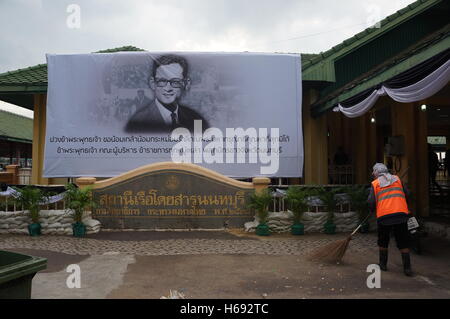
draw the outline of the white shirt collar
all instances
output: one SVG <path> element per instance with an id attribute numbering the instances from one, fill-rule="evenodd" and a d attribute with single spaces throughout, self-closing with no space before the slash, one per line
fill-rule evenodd
<path id="1" fill-rule="evenodd" d="M 164 121 L 167 125 L 172 125 L 172 119 L 171 114 L 172 112 L 170 111 L 165 107 L 156 99 L 155 98 L 155 103 L 157 106 Z M 176 115 L 177 121 L 178 119 L 178 104 L 174 112 Z"/>

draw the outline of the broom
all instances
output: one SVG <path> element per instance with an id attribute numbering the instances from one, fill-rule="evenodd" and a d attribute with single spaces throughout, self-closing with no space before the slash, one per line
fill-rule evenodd
<path id="1" fill-rule="evenodd" d="M 370 216 L 370 212 L 366 217 L 350 235 L 346 238 L 342 240 L 336 241 L 326 245 L 314 251 L 309 255 L 309 259 L 313 261 L 320 261 L 332 263 L 337 263 L 341 261 L 347 249 L 349 243 L 353 236 L 368 219 Z M 409 166 L 401 176 L 400 179 L 404 177 L 409 169 Z"/>
<path id="2" fill-rule="evenodd" d="M 368 219 L 370 216 L 370 212 L 366 217 L 350 235 L 346 238 L 342 240 L 336 241 L 326 245 L 316 250 L 310 255 L 309 254 L 309 259 L 313 261 L 320 261 L 332 263 L 336 263 L 340 262 L 344 255 L 347 249 L 349 243 L 353 236 Z"/>

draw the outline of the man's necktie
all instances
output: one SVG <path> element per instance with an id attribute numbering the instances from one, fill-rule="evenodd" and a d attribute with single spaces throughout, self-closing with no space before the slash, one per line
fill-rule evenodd
<path id="1" fill-rule="evenodd" d="M 177 118 L 177 114 L 176 116 L 175 112 L 173 112 L 171 113 L 172 123 L 172 128 L 176 128 L 178 124 Z"/>

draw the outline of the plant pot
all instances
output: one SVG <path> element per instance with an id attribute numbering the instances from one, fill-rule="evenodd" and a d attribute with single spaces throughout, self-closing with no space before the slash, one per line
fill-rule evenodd
<path id="1" fill-rule="evenodd" d="M 28 231 L 30 236 L 37 236 L 41 235 L 41 224 L 39 223 L 33 223 L 28 225 Z"/>
<path id="2" fill-rule="evenodd" d="M 256 228 L 256 234 L 260 236 L 269 236 L 270 234 L 269 226 L 266 224 L 259 224 Z"/>
<path id="3" fill-rule="evenodd" d="M 336 229 L 336 225 L 332 223 L 328 223 L 328 221 L 325 225 L 324 223 L 324 232 L 327 234 L 335 234 Z"/>
<path id="4" fill-rule="evenodd" d="M 303 235 L 304 233 L 304 224 L 300 223 L 299 223 L 291 226 L 291 234 L 294 235 Z"/>
<path id="5" fill-rule="evenodd" d="M 83 223 L 77 222 L 73 224 L 72 223 L 73 232 L 73 236 L 76 237 L 84 237 L 86 233 L 86 227 Z"/>
<path id="6" fill-rule="evenodd" d="M 370 227 L 369 223 L 365 222 L 367 223 L 362 224 L 362 225 L 359 230 L 360 233 L 368 233 L 370 229 Z"/>

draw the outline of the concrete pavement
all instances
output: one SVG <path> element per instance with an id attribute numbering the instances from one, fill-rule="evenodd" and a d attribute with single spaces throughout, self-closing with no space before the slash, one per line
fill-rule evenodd
<path id="1" fill-rule="evenodd" d="M 412 279 L 403 275 L 400 256 L 392 241 L 387 272 L 381 272 L 381 288 L 369 289 L 365 283 L 370 273 L 366 272 L 367 265 L 377 263 L 376 234 L 360 234 L 351 241 L 348 252 L 340 265 L 321 264 L 307 261 L 307 254 L 313 249 L 343 237 L 339 235 L 314 234 L 301 236 L 279 235 L 260 237 L 238 231 L 218 232 L 148 232 L 105 233 L 94 238 L 76 238 L 60 236 L 43 236 L 39 237 L 0 235 L 0 248 L 49 258 L 47 271 L 38 273 L 33 281 L 32 298 L 158 298 L 169 295 L 169 289 L 181 292 L 188 298 L 296 298 L 450 298 L 450 241 L 431 237 L 423 239 L 423 255 L 412 254 L 413 269 L 416 274 Z M 78 264 L 81 270 L 81 288 L 69 289 L 65 283 L 70 274 L 65 270 L 69 264 Z"/>

